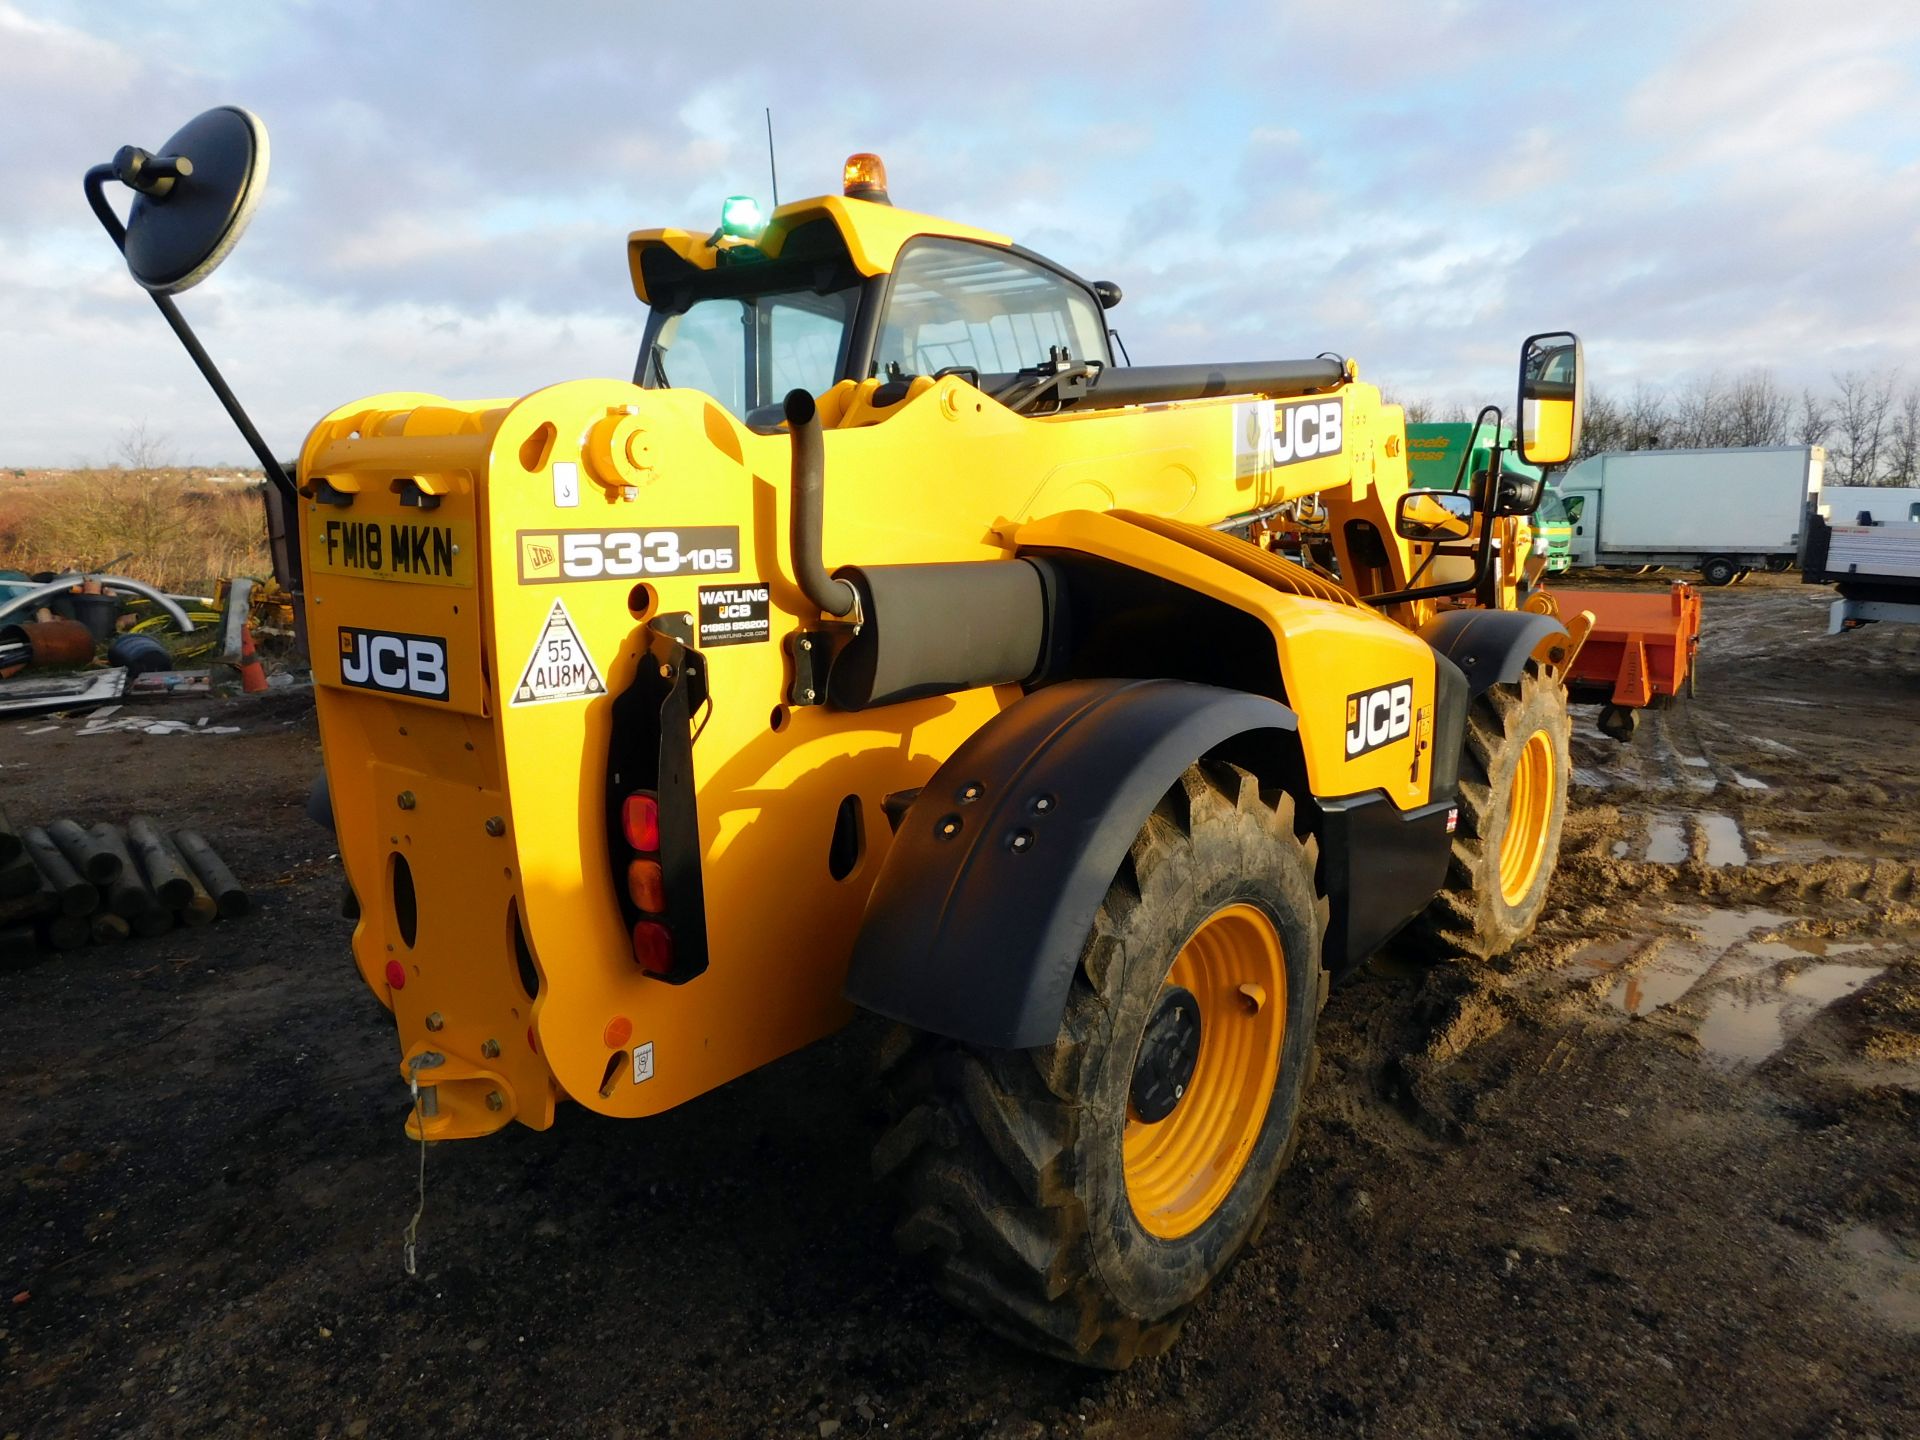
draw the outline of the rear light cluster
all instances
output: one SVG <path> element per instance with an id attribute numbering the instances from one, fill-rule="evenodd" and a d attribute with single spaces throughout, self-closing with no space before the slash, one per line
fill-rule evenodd
<path id="1" fill-rule="evenodd" d="M 634 959 L 647 973 L 665 976 L 673 970 L 673 936 L 665 921 L 666 906 L 663 871 L 660 859 L 660 820 L 657 796 L 649 792 L 636 792 L 625 797 L 621 810 L 621 831 L 630 852 L 625 873 L 628 898 L 641 917 L 632 925 L 631 940 Z"/>

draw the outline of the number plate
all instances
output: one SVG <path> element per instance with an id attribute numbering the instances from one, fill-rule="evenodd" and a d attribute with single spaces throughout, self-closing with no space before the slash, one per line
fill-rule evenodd
<path id="1" fill-rule="evenodd" d="M 738 527 L 705 526 L 697 527 L 606 530 L 527 531 L 517 532 L 519 581 L 522 585 L 600 579 L 628 579 L 689 574 L 716 575 L 738 573 L 739 535 Z"/>
<path id="2" fill-rule="evenodd" d="M 309 555 L 312 569 L 334 575 L 449 586 L 471 586 L 474 582 L 473 535 L 469 524 L 314 516 L 309 523 Z"/>

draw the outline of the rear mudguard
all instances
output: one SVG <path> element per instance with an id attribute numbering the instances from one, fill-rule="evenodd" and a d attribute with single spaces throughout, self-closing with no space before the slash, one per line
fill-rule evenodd
<path id="1" fill-rule="evenodd" d="M 1212 753 L 1272 774 L 1287 764 L 1297 720 L 1290 709 L 1265 696 L 1181 681 L 1095 679 L 1069 681 L 1033 692 L 998 714 L 952 753 L 909 806 L 877 879 L 853 954 L 845 994 L 855 1004 L 918 1028 L 983 1047 L 1022 1048 L 1050 1043 L 1057 1034 L 1073 972 L 1098 908 L 1131 845 L 1155 806 L 1189 764 Z"/>

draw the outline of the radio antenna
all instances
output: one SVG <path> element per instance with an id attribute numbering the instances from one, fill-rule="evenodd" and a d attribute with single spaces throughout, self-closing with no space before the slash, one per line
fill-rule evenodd
<path id="1" fill-rule="evenodd" d="M 774 139 L 770 106 L 765 109 L 768 144 L 769 161 L 772 195 L 772 206 L 777 209 L 779 204 L 778 195 L 777 168 L 775 158 Z"/>

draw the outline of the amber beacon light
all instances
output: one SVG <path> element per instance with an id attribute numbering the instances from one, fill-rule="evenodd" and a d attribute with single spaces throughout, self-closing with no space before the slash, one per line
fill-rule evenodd
<path id="1" fill-rule="evenodd" d="M 843 193 L 850 198 L 857 198 L 890 205 L 885 164 L 877 154 L 863 152 L 850 155 L 843 164 Z"/>

